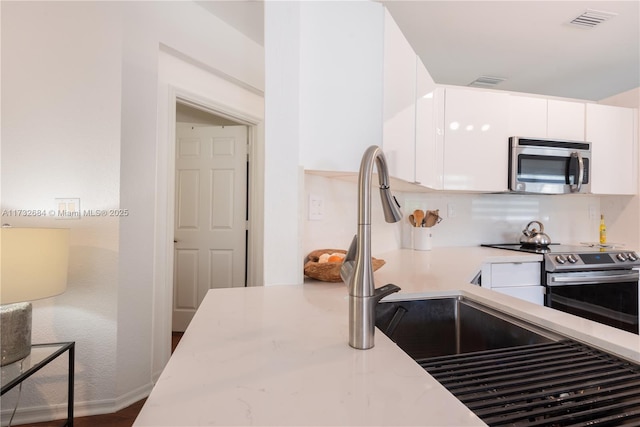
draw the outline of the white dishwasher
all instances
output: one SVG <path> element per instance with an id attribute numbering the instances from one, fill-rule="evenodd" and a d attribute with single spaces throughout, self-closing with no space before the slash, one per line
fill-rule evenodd
<path id="1" fill-rule="evenodd" d="M 511 262 L 509 263 L 485 263 L 482 265 L 481 278 L 481 286 L 487 288 L 537 304 L 544 305 L 544 301 L 545 289 L 541 282 L 542 262 L 521 262 L 515 263 Z"/>

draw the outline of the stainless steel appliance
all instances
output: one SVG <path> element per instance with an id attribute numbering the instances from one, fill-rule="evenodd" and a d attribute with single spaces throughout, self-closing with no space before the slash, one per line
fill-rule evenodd
<path id="1" fill-rule="evenodd" d="M 509 189 L 514 192 L 548 194 L 583 193 L 590 193 L 591 147 L 590 142 L 517 137 L 509 137 Z"/>
<path id="2" fill-rule="evenodd" d="M 497 248 L 542 254 L 544 260 L 542 264 L 542 284 L 545 288 L 545 305 L 552 308 L 638 334 L 639 330 L 639 304 L 638 285 L 639 273 L 634 268 L 640 266 L 639 255 L 633 251 L 599 247 L 556 245 L 552 244 L 546 247 L 535 248 L 514 244 L 498 244 L 496 245 L 483 245 Z"/>

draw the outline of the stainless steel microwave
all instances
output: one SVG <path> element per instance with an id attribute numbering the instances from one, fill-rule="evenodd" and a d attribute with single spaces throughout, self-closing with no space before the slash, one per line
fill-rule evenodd
<path id="1" fill-rule="evenodd" d="M 548 194 L 590 193 L 591 189 L 591 143 L 582 141 L 575 141 L 517 137 L 509 137 L 509 188 L 512 192 Z"/>

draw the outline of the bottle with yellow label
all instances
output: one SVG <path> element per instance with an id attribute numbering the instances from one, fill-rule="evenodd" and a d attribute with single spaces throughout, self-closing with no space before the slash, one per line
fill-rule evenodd
<path id="1" fill-rule="evenodd" d="M 604 215 L 601 215 L 599 230 L 599 240 L 600 244 L 606 244 L 607 239 L 606 234 L 606 227 L 604 219 Z"/>

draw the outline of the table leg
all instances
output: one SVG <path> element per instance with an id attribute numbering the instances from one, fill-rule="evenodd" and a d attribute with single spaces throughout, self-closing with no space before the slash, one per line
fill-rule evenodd
<path id="1" fill-rule="evenodd" d="M 69 349 L 68 359 L 69 363 L 68 374 L 68 419 L 67 426 L 73 427 L 74 415 L 74 386 L 75 346 L 74 342 Z"/>

